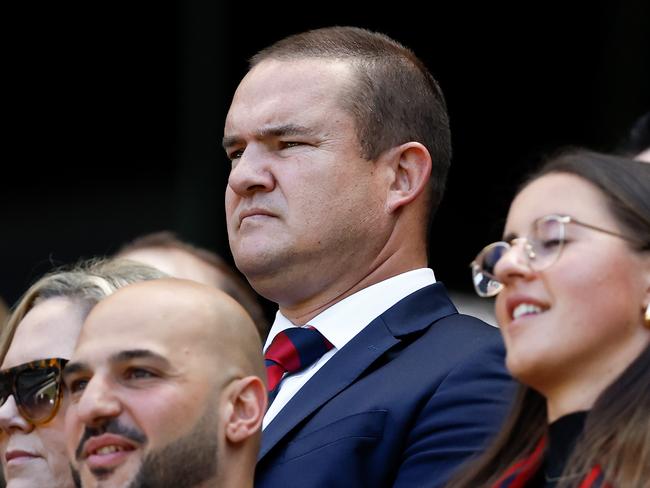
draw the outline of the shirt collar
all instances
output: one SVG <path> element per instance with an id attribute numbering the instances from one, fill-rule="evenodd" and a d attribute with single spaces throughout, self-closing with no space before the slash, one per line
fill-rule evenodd
<path id="1" fill-rule="evenodd" d="M 395 304 L 410 294 L 436 282 L 433 270 L 425 267 L 400 274 L 365 288 L 331 306 L 310 320 L 308 324 L 315 328 L 339 350 L 359 333 L 366 326 L 372 321 Z M 295 325 L 278 310 L 273 324 L 264 346 L 264 351 L 268 348 L 272 341 L 278 333 Z"/>

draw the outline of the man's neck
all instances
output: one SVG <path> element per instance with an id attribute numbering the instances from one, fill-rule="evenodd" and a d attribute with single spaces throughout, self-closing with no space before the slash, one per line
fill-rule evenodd
<path id="1" fill-rule="evenodd" d="M 250 473 L 230 473 L 224 476 L 219 476 L 216 480 L 212 480 L 210 484 L 203 484 L 199 487 L 195 488 L 253 488 L 253 477 L 254 465 L 250 465 Z M 239 468 L 241 472 L 241 466 Z"/>
<path id="2" fill-rule="evenodd" d="M 314 317 L 339 302 L 363 289 L 403 273 L 427 266 L 425 254 L 419 259 L 414 259 L 412 255 L 406 260 L 401 260 L 399 254 L 395 254 L 365 275 L 346 281 L 340 280 L 316 294 L 300 302 L 289 304 L 280 304 L 280 312 L 295 325 L 303 325 L 307 323 Z"/>

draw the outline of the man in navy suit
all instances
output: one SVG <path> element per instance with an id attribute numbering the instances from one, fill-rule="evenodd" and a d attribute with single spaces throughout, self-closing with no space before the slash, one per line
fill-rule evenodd
<path id="1" fill-rule="evenodd" d="M 328 487 L 441 486 L 464 460 L 480 451 L 499 428 L 510 401 L 510 381 L 503 364 L 503 351 L 498 331 L 475 318 L 460 315 L 427 265 L 427 224 L 441 200 L 450 161 L 450 136 L 444 98 L 435 80 L 411 51 L 384 35 L 353 27 L 332 27 L 291 36 L 258 53 L 236 91 L 226 120 L 223 144 L 232 165 L 226 192 L 226 209 L 230 245 L 237 265 L 260 294 L 280 305 L 265 347 L 265 352 L 278 336 L 307 325 L 321 333 L 330 349 L 303 370 L 285 374 L 264 419 L 263 439 L 256 472 L 257 487 Z"/>

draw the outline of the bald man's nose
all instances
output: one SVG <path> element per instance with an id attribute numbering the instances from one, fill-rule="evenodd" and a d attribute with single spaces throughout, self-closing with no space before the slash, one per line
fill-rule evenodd
<path id="1" fill-rule="evenodd" d="M 76 410 L 76 414 L 81 422 L 87 425 L 92 426 L 102 423 L 105 419 L 118 416 L 122 409 L 121 403 L 119 399 L 115 394 L 110 382 L 103 378 L 95 375 L 87 384 L 79 400 Z"/>

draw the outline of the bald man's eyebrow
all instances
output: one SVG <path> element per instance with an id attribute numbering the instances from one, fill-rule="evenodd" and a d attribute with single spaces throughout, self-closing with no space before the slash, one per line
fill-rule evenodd
<path id="1" fill-rule="evenodd" d="M 152 351 L 144 349 L 134 349 L 132 350 L 127 350 L 121 351 L 115 354 L 110 357 L 110 362 L 116 363 L 117 362 L 123 362 L 132 360 L 137 359 L 152 359 L 162 363 L 168 366 L 170 365 L 169 361 L 164 357 Z"/>
<path id="2" fill-rule="evenodd" d="M 515 233 L 511 233 L 513 232 L 509 233 L 502 238 L 503 241 L 509 243 L 513 240 L 517 238 L 519 236 Z"/>
<path id="3" fill-rule="evenodd" d="M 266 127 L 255 133 L 256 139 L 263 139 L 271 137 L 302 136 L 315 136 L 317 132 L 308 127 L 295 124 L 286 124 L 284 125 Z M 236 136 L 224 136 L 222 143 L 224 149 L 244 143 L 243 138 Z"/>

